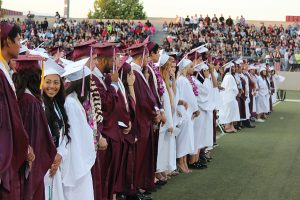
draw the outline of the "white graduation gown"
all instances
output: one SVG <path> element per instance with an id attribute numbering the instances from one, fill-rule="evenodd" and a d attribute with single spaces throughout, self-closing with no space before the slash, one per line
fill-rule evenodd
<path id="1" fill-rule="evenodd" d="M 189 154 L 194 154 L 195 150 L 194 143 L 194 131 L 193 126 L 194 120 L 192 120 L 192 114 L 197 111 L 198 111 L 198 107 L 196 97 L 193 91 L 192 85 L 191 84 L 187 78 L 183 76 L 179 76 L 179 77 L 176 82 L 176 86 L 177 90 L 176 90 L 178 97 L 179 100 L 183 100 L 187 102 L 188 103 L 188 107 L 187 111 L 183 106 L 178 106 L 177 109 L 182 115 L 182 123 L 181 123 L 179 132 L 176 138 L 176 150 L 177 158 L 179 158 L 185 156 Z"/>
<path id="2" fill-rule="evenodd" d="M 260 76 L 257 77 L 258 87 L 258 91 L 256 100 L 257 112 L 259 114 L 263 113 L 267 113 L 270 112 L 270 102 L 269 100 L 270 96 L 269 89 L 267 84 L 267 80 L 265 80 Z"/>
<path id="3" fill-rule="evenodd" d="M 277 102 L 277 92 L 279 83 L 283 82 L 285 79 L 286 78 L 280 75 L 276 74 L 274 76 L 273 74 L 274 88 L 274 94 L 272 96 L 272 102 L 273 104 Z"/>
<path id="4" fill-rule="evenodd" d="M 62 156 L 62 159 L 61 164 L 58 169 L 55 175 L 51 178 L 49 175 L 49 169 L 44 178 L 45 192 L 45 200 L 64 200 L 63 186 L 62 181 L 62 167 L 64 160 L 64 159 L 67 155 L 68 151 L 67 146 L 67 137 L 62 135 L 63 131 L 61 128 L 60 133 L 59 141 L 59 145 L 57 148 L 57 153 Z M 54 108 L 58 115 L 58 110 L 57 112 L 55 106 Z"/>
<path id="5" fill-rule="evenodd" d="M 173 118 L 173 114 L 170 101 L 170 97 L 167 90 L 166 85 L 163 81 L 164 92 L 165 91 L 162 97 L 163 105 L 167 121 L 166 122 L 163 126 L 161 124 L 159 131 L 158 149 L 157 164 L 157 172 L 172 171 L 176 170 L 176 148 L 175 150 L 176 145 L 175 136 L 174 134 L 167 131 L 170 128 L 174 128 Z"/>
<path id="6" fill-rule="evenodd" d="M 250 76 L 251 80 L 255 82 L 255 89 L 253 91 L 249 91 L 252 92 L 253 97 L 252 106 L 252 112 L 255 113 L 256 113 L 257 109 L 256 108 L 256 103 L 257 93 L 255 97 L 254 94 L 257 90 L 257 84 L 258 86 L 257 80 L 257 76 L 250 74 Z"/>
<path id="7" fill-rule="evenodd" d="M 195 77 L 194 79 L 198 89 L 199 94 L 197 98 L 198 108 L 199 106 L 200 112 L 200 116 L 195 119 L 194 127 L 195 135 L 195 144 L 196 150 L 201 149 L 206 147 L 211 149 L 213 146 L 213 111 L 215 107 L 214 98 L 214 90 L 212 83 L 210 79 L 205 79 L 203 83 L 203 84 L 198 80 Z"/>
<path id="8" fill-rule="evenodd" d="M 87 122 L 86 115 L 84 109 L 78 99 L 76 93 L 72 93 L 67 96 L 64 106 L 69 119 L 69 123 L 70 127 L 69 132 L 71 138 L 71 142 L 68 146 L 68 154 L 65 159 L 62 166 L 62 173 L 64 190 L 64 194 L 65 200 L 79 200 L 86 199 L 93 200 L 94 198 L 92 177 L 91 174 L 91 169 L 94 164 L 96 157 L 93 134 L 93 131 Z"/>
<path id="9" fill-rule="evenodd" d="M 221 85 L 224 89 L 220 94 L 221 94 L 223 105 L 220 109 L 219 114 L 219 120 L 221 124 L 226 124 L 231 123 L 236 121 L 240 121 L 240 117 L 238 103 L 236 99 L 236 95 L 237 96 L 239 91 L 238 90 L 236 82 L 233 76 L 229 73 L 227 73 L 224 77 L 224 78 Z"/>

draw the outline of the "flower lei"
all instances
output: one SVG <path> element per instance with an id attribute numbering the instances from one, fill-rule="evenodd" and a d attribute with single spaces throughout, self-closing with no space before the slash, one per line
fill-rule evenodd
<path id="1" fill-rule="evenodd" d="M 187 78 L 191 84 L 193 89 L 193 91 L 196 97 L 197 96 L 199 95 L 198 89 L 196 85 L 191 76 L 187 76 Z"/>
<path id="2" fill-rule="evenodd" d="M 91 128 L 92 128 L 93 132 L 94 142 L 96 152 L 98 149 L 98 144 L 97 135 L 98 137 L 97 129 L 97 125 L 98 123 L 102 123 L 103 119 L 102 112 L 101 99 L 99 93 L 96 89 L 96 87 L 95 83 L 91 78 L 91 84 L 90 86 L 91 90 L 90 94 L 90 98 L 83 103 L 83 106 L 87 114 L 88 123 Z"/>
<path id="3" fill-rule="evenodd" d="M 157 91 L 158 89 L 158 94 L 161 96 L 163 96 L 164 93 L 163 80 L 159 70 L 158 67 L 157 67 L 151 62 L 150 61 L 149 65 L 153 70 L 157 79 L 157 84 L 158 86 Z"/>

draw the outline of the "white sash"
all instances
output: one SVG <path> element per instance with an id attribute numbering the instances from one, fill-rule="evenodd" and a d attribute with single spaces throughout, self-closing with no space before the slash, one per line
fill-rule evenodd
<path id="1" fill-rule="evenodd" d="M 138 64 L 132 63 L 132 65 L 131 65 L 133 70 L 134 70 L 139 73 L 148 87 L 149 87 L 149 86 L 148 82 L 144 76 L 144 75 L 140 70 L 139 66 L 136 65 Z"/>
<path id="2" fill-rule="evenodd" d="M 14 92 L 15 94 L 16 92 L 16 90 L 14 84 L 10 75 L 8 71 L 6 70 L 5 65 L 4 63 L 0 62 L 0 68 L 3 72 L 12 89 Z"/>

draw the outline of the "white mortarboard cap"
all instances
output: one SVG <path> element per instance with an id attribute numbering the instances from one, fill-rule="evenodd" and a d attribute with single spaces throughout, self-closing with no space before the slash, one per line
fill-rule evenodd
<path id="1" fill-rule="evenodd" d="M 224 65 L 223 64 L 224 70 L 224 71 L 229 68 L 233 67 L 235 65 L 231 62 L 233 61 L 231 61 L 229 62 Z"/>
<path id="2" fill-rule="evenodd" d="M 261 72 L 265 70 L 266 70 L 266 65 L 265 64 L 261 64 L 260 67 L 259 72 Z"/>
<path id="3" fill-rule="evenodd" d="M 249 65 L 248 70 L 255 70 L 259 68 L 254 65 L 254 64 L 250 64 L 252 65 Z"/>
<path id="4" fill-rule="evenodd" d="M 29 50 L 29 54 L 32 55 L 36 55 L 40 56 L 44 58 L 47 58 L 48 60 L 49 56 L 47 53 L 46 53 L 34 50 Z"/>
<path id="5" fill-rule="evenodd" d="M 65 69 L 65 73 L 62 74 L 62 77 L 66 77 L 69 81 L 74 81 L 79 80 L 83 78 L 83 76 L 85 77 L 91 74 L 91 70 L 86 66 L 85 66 L 89 58 L 85 58 L 85 59 L 80 60 L 72 63 L 68 65 L 63 69 Z M 84 72 L 84 76 L 83 74 Z"/>
<path id="6" fill-rule="evenodd" d="M 26 45 L 22 45 L 22 46 L 19 51 L 19 55 L 20 54 L 29 50 Z"/>
<path id="7" fill-rule="evenodd" d="M 198 53 L 202 54 L 203 53 L 208 52 L 208 49 L 204 46 L 203 45 L 198 49 Z M 206 45 L 206 44 L 205 43 L 205 45 Z"/>
<path id="8" fill-rule="evenodd" d="M 235 61 L 234 62 L 239 65 L 242 63 L 243 63 L 243 59 L 241 58 L 240 58 Z"/>
<path id="9" fill-rule="evenodd" d="M 65 69 L 63 68 L 54 61 L 53 59 L 49 58 L 45 63 L 44 68 L 45 66 L 44 71 L 44 76 L 50 75 L 52 74 L 56 74 L 60 76 L 65 72 Z"/>
<path id="10" fill-rule="evenodd" d="M 39 52 L 46 53 L 48 52 L 43 48 L 35 48 L 34 50 Z"/>
<path id="11" fill-rule="evenodd" d="M 200 72 L 202 70 L 208 70 L 209 69 L 208 65 L 203 62 L 198 64 L 195 66 L 195 71 Z"/>
<path id="12" fill-rule="evenodd" d="M 160 55 L 159 62 L 159 67 L 161 67 L 166 64 L 169 59 L 169 55 L 165 54 L 167 53 L 163 53 Z"/>
<path id="13" fill-rule="evenodd" d="M 178 66 L 180 70 L 183 69 L 193 63 L 192 62 L 192 61 L 188 59 L 184 58 L 178 63 Z"/>
<path id="14" fill-rule="evenodd" d="M 64 67 L 72 63 L 74 63 L 74 61 L 68 60 L 63 58 L 59 58 L 59 60 L 62 64 Z"/>

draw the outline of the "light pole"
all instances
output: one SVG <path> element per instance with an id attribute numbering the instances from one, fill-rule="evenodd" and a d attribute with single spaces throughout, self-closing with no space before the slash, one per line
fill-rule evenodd
<path id="1" fill-rule="evenodd" d="M 65 16 L 68 20 L 69 17 L 70 5 L 70 0 L 64 0 L 64 18 Z"/>

